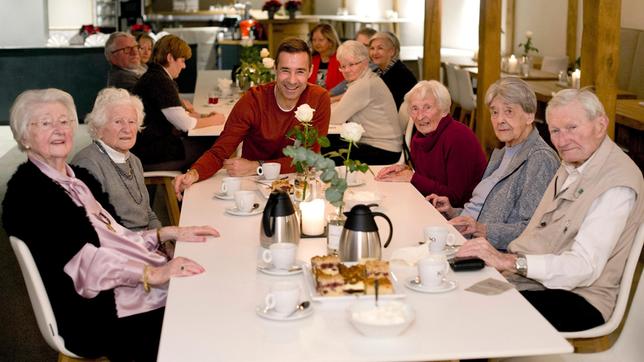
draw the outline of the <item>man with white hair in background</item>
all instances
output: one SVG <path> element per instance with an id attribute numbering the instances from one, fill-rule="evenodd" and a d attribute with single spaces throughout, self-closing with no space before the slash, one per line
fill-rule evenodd
<path id="1" fill-rule="evenodd" d="M 146 71 L 141 65 L 139 47 L 135 39 L 132 35 L 122 32 L 116 32 L 111 34 L 106 43 L 104 53 L 106 58 L 111 65 L 109 69 L 107 86 L 110 87 L 122 88 L 131 91 L 141 75 Z"/>
<path id="2" fill-rule="evenodd" d="M 562 159 L 562 164 L 549 185 L 529 224 L 520 236 L 511 242 L 506 253 L 499 252 L 484 238 L 473 239 L 465 243 L 457 253 L 458 257 L 477 256 L 503 273 L 532 305 L 559 331 L 576 331 L 589 329 L 605 323 L 613 312 L 623 272 L 635 235 L 643 220 L 644 210 L 644 180 L 638 167 L 607 135 L 608 119 L 598 98 L 588 89 L 567 89 L 557 93 L 548 104 L 546 118 L 552 142 Z"/>

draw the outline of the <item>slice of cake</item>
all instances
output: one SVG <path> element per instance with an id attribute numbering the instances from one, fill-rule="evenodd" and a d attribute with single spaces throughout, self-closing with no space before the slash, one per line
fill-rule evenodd
<path id="1" fill-rule="evenodd" d="M 366 273 L 367 277 L 378 278 L 387 278 L 389 274 L 389 262 L 384 260 L 369 260 L 365 262 Z"/>
<path id="2" fill-rule="evenodd" d="M 316 281 L 317 285 L 316 291 L 322 296 L 339 296 L 343 295 L 343 288 L 345 284 L 343 277 L 339 274 L 333 275 L 329 275 L 321 273 L 317 275 Z"/>
<path id="3" fill-rule="evenodd" d="M 388 278 L 378 278 L 378 284 L 379 294 L 393 294 L 394 292 L 393 285 Z M 371 278 L 371 277 L 364 280 L 366 294 L 373 295 L 375 294 L 375 284 L 376 278 Z"/>
<path id="4" fill-rule="evenodd" d="M 329 255 L 325 256 L 316 256 L 311 259 L 311 264 L 314 275 L 322 274 L 331 275 L 335 275 L 339 274 L 339 270 L 340 260 L 337 255 Z"/>
<path id="5" fill-rule="evenodd" d="M 288 179 L 280 179 L 272 181 L 271 187 L 272 191 L 278 190 L 279 191 L 283 191 L 290 194 L 293 190 L 293 186 L 289 181 Z"/>
<path id="6" fill-rule="evenodd" d="M 365 290 L 364 279 L 366 275 L 365 266 L 360 264 L 349 267 L 343 264 L 340 264 L 340 274 L 343 276 L 345 283 L 343 290 L 345 294 L 364 294 Z"/>

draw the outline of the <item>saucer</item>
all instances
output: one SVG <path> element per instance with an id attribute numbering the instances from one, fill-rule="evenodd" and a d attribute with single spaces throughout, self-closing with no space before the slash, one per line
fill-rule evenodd
<path id="1" fill-rule="evenodd" d="M 244 212 L 239 210 L 236 206 L 231 207 L 225 208 L 225 212 L 231 215 L 238 216 L 251 216 L 260 214 L 263 212 L 263 208 L 259 207 L 248 212 Z"/>
<path id="2" fill-rule="evenodd" d="M 262 318 L 275 321 L 292 321 L 301 319 L 305 318 L 309 316 L 313 313 L 313 309 L 311 305 L 306 309 L 296 312 L 290 316 L 287 317 L 281 314 L 276 313 L 272 309 L 264 313 L 265 306 L 262 304 L 257 306 L 255 310 L 257 315 Z"/>
<path id="3" fill-rule="evenodd" d="M 216 192 L 214 196 L 219 199 L 224 200 L 232 200 L 234 199 L 234 195 L 227 195 L 226 193 L 220 192 Z"/>
<path id="4" fill-rule="evenodd" d="M 457 286 L 457 282 L 445 279 L 442 283 L 436 286 L 424 286 L 421 284 L 416 284 L 416 277 L 411 277 L 406 279 L 405 280 L 404 285 L 409 289 L 419 292 L 424 293 L 443 293 L 448 292 L 454 290 Z"/>
<path id="5" fill-rule="evenodd" d="M 444 249 L 442 251 L 438 252 L 433 252 L 431 251 L 428 253 L 433 254 L 441 254 L 445 255 L 446 258 L 449 259 L 455 256 L 458 251 L 460 247 L 460 245 L 446 245 Z M 420 244 L 418 245 L 424 245 L 428 244 L 424 241 L 422 241 L 418 243 Z"/>
<path id="6" fill-rule="evenodd" d="M 257 270 L 265 274 L 275 276 L 287 276 L 294 275 L 302 273 L 304 266 L 303 268 L 304 263 L 300 260 L 296 260 L 293 266 L 300 266 L 300 270 L 293 270 L 291 271 L 282 269 L 278 269 L 274 268 L 271 264 L 264 263 L 263 261 L 259 261 L 257 265 Z"/>

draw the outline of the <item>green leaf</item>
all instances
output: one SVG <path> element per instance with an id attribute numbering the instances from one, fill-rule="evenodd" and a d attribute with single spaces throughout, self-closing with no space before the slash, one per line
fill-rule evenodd
<path id="1" fill-rule="evenodd" d="M 323 136 L 318 138 L 318 143 L 319 143 L 321 147 L 328 147 L 330 146 L 330 142 L 328 138 L 325 136 Z"/>

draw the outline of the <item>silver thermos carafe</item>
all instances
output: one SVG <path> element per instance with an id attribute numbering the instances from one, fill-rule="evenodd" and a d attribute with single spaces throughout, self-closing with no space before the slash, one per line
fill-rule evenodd
<path id="1" fill-rule="evenodd" d="M 300 239 L 300 226 L 292 203 L 288 194 L 282 191 L 273 191 L 270 195 L 264 210 L 260 226 L 260 242 L 262 247 L 269 248 L 271 244 L 275 243 L 286 242 L 298 244 Z"/>
<path id="2" fill-rule="evenodd" d="M 393 229 L 391 221 L 385 214 L 378 212 L 371 212 L 370 206 L 378 206 L 374 204 L 370 205 L 357 204 L 350 211 L 344 213 L 347 217 L 340 239 L 338 253 L 342 262 L 358 262 L 364 259 L 381 259 L 381 243 L 376 222 L 373 217 L 379 216 L 384 218 L 389 223 L 389 235 L 384 245 L 385 249 L 389 244 L 392 237 Z"/>

